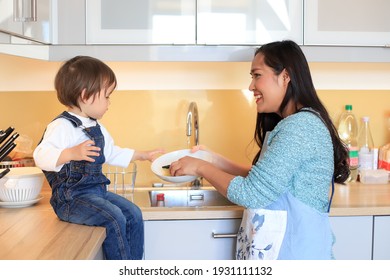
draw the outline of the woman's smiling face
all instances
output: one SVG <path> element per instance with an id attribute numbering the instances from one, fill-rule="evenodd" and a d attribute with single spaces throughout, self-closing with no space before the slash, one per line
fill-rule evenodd
<path id="1" fill-rule="evenodd" d="M 250 84 L 249 89 L 253 92 L 257 106 L 257 113 L 276 113 L 280 115 L 279 109 L 282 102 L 285 96 L 289 80 L 289 76 L 285 69 L 281 73 L 277 75 L 272 68 L 265 64 L 264 60 L 264 56 L 261 52 L 254 57 L 251 67 L 251 72 L 252 80 Z"/>

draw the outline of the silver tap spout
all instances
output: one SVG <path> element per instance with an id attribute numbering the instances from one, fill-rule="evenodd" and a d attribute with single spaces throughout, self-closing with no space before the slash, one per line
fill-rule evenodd
<path id="1" fill-rule="evenodd" d="M 194 136 L 194 145 L 199 145 L 199 121 L 197 104 L 195 102 L 191 102 L 187 113 L 187 117 L 186 134 L 188 136 Z M 193 131 L 192 127 L 193 129 L 194 127 L 194 133 Z"/>
<path id="2" fill-rule="evenodd" d="M 193 142 L 189 141 L 190 149 L 192 144 L 193 145 L 199 145 L 199 117 L 197 105 L 195 102 L 191 102 L 189 106 L 189 108 L 187 114 L 186 134 L 188 137 L 193 136 L 194 141 Z M 196 189 L 202 186 L 202 178 L 198 178 L 200 179 L 195 179 L 191 184 L 192 187 Z"/>

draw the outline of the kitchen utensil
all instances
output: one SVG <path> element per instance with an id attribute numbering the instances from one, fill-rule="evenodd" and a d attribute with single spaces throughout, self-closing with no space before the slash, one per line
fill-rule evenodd
<path id="1" fill-rule="evenodd" d="M 181 183 L 194 181 L 198 176 L 192 176 L 188 175 L 182 176 L 171 176 L 167 175 L 167 171 L 166 169 L 172 162 L 176 161 L 182 157 L 189 156 L 205 160 L 210 162 L 212 161 L 212 157 L 210 153 L 205 151 L 200 150 L 196 152 L 192 153 L 190 149 L 186 149 L 180 150 L 164 154 L 159 157 L 152 162 L 151 169 L 153 173 L 163 180 L 168 182 L 177 183 Z"/>
<path id="2" fill-rule="evenodd" d="M 4 151 L 0 153 L 0 163 L 16 146 L 16 144 L 14 143 L 10 143 L 12 144 L 8 146 Z"/>
<path id="3" fill-rule="evenodd" d="M 0 176 L 0 179 L 4 177 L 6 175 L 12 170 L 8 168 L 6 170 L 5 168 L 2 172 L 1 170 Z"/>
<path id="4" fill-rule="evenodd" d="M 4 176 L 10 172 L 10 170 L 11 169 L 7 168 L 1 172 L 0 175 L 0 179 L 4 177 Z"/>
<path id="5" fill-rule="evenodd" d="M 36 199 L 40 193 L 43 185 L 44 177 L 42 170 L 36 167 L 21 167 L 17 168 L 11 168 L 9 173 L 0 179 L 0 201 L 11 201 L 15 202 L 19 201 L 27 201 Z"/>
<path id="6" fill-rule="evenodd" d="M 2 156 L 13 143 L 15 140 L 16 139 L 17 139 L 19 135 L 17 132 L 13 134 L 0 148 L 0 157 Z"/>
<path id="7" fill-rule="evenodd" d="M 14 130 L 14 128 L 12 127 L 10 127 L 5 130 L 7 131 L 0 131 L 3 133 L 0 133 L 0 145 Z"/>

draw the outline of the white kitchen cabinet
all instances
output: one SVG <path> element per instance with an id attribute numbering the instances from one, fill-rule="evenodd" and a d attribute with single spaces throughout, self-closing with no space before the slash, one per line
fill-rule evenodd
<path id="1" fill-rule="evenodd" d="M 14 13 L 13 2 L 15 1 L 5 0 L 0 0 L 0 30 L 3 31 L 7 31 L 14 34 L 23 35 L 23 22 L 15 21 L 14 20 Z"/>
<path id="2" fill-rule="evenodd" d="M 51 37 L 52 33 L 50 29 L 50 18 L 51 0 L 18 0 L 14 1 L 8 0 L 0 0 L 0 31 L 6 32 L 16 36 L 18 36 L 40 42 L 45 43 L 50 43 L 52 39 Z"/>
<path id="3" fill-rule="evenodd" d="M 390 216 L 374 216 L 374 233 L 373 256 L 373 260 L 390 260 Z"/>
<path id="4" fill-rule="evenodd" d="M 330 217 L 330 221 L 334 235 L 335 235 L 336 241 L 333 247 L 333 250 L 336 260 L 372 260 L 373 227 L 373 216 L 348 216 L 342 217 L 336 216 L 338 217 Z"/>
<path id="5" fill-rule="evenodd" d="M 212 260 L 235 259 L 235 255 L 236 239 L 235 235 L 238 231 L 242 219 L 219 219 L 215 220 L 168 220 L 144 221 L 145 229 L 145 260 Z"/>
<path id="6" fill-rule="evenodd" d="M 29 43 L 35 42 L 47 44 L 85 44 L 85 0 L 18 0 L 14 1 L 8 0 L 0 0 L 0 31 L 18 37 L 31 40 L 31 42 L 25 41 Z M 10 37 L 10 43 L 14 42 L 14 38 Z M 14 9 L 18 3 L 20 9 Z"/>
<path id="7" fill-rule="evenodd" d="M 245 45 L 250 44 L 261 45 L 272 41 L 286 39 L 291 39 L 299 44 L 303 44 L 303 28 L 302 17 L 303 5 L 302 0 L 272 0 L 274 1 L 262 0 L 255 1 L 249 0 L 230 1 L 220 0 L 197 0 L 197 44 L 236 45 Z"/>
<path id="8" fill-rule="evenodd" d="M 136 0 L 86 0 L 86 26 L 87 44 L 194 44 L 196 27 L 195 22 L 196 4 L 196 0 L 144 0 L 140 1 Z"/>
<path id="9" fill-rule="evenodd" d="M 30 38 L 39 42 L 47 43 L 51 43 L 53 38 L 52 39 L 53 32 L 51 22 L 51 13 L 52 1 L 48 0 L 32 0 L 36 2 L 36 17 L 34 21 L 27 21 L 23 23 L 23 35 L 28 38 Z"/>
<path id="10" fill-rule="evenodd" d="M 92 44 L 180 44 L 232 45 L 263 44 L 269 42 L 289 38 L 302 45 L 303 40 L 302 19 L 302 0 L 275 0 L 271 1 L 263 0 L 255 1 L 245 0 L 235 1 L 213 0 L 167 0 L 163 1 L 153 0 L 138 1 L 134 0 L 98 0 L 87 0 L 87 43 Z"/>
<path id="11" fill-rule="evenodd" d="M 390 1 L 376 0 L 306 0 L 304 3 L 304 45 L 331 45 L 354 46 L 388 46 L 390 43 L 390 19 L 389 15 L 390 7 Z"/>

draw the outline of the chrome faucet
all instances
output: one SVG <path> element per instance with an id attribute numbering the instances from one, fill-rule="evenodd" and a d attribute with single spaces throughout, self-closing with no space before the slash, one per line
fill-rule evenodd
<path id="1" fill-rule="evenodd" d="M 195 145 L 199 145 L 199 117 L 197 105 L 195 102 L 191 102 L 188 109 L 187 116 L 186 130 L 186 134 L 188 138 L 188 143 L 190 149 L 191 147 Z M 201 186 L 202 186 L 202 180 L 203 179 L 199 178 L 191 182 L 191 186 L 197 188 Z M 194 142 L 193 140 L 193 144 L 190 139 L 190 136 L 193 136 Z"/>
<path id="2" fill-rule="evenodd" d="M 194 141 L 193 145 L 199 145 L 199 125 L 198 110 L 197 105 L 195 102 L 191 102 L 187 113 L 187 114 L 186 135 L 189 137 L 193 135 L 194 137 Z M 189 140 L 188 144 L 191 145 L 191 141 Z M 194 127 L 194 131 L 193 133 L 193 129 Z"/>

